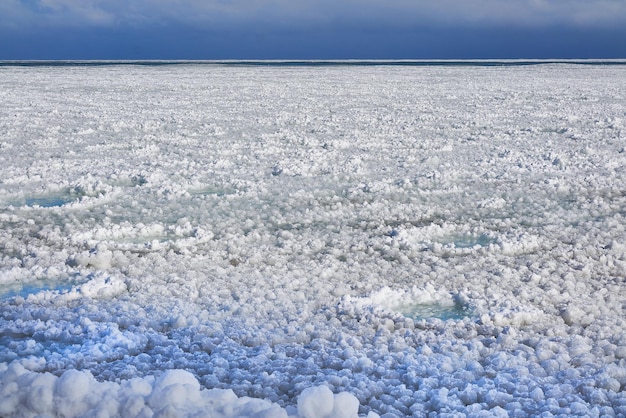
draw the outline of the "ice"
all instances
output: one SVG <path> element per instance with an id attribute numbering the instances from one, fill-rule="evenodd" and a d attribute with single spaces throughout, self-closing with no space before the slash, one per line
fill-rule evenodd
<path id="1" fill-rule="evenodd" d="M 14 363 L 0 370 L 3 385 L 0 394 L 0 412 L 5 416 L 35 417 L 43 415 L 73 417 L 86 416 L 188 416 L 207 415 L 218 418 L 252 417 L 285 418 L 289 416 L 300 418 L 328 417 L 337 418 L 357 417 L 359 402 L 353 395 L 343 392 L 335 395 L 325 386 L 307 388 L 298 398 L 298 414 L 288 415 L 287 411 L 276 404 L 263 400 L 236 396 L 232 390 L 203 389 L 192 374 L 183 370 L 167 370 L 157 380 L 137 378 L 119 383 L 107 382 L 97 382 L 88 371 L 67 370 L 59 377 L 50 374 L 30 372 L 20 365 Z"/>
<path id="2" fill-rule="evenodd" d="M 346 392 L 342 392 L 334 395 L 328 387 L 323 386 L 311 387 L 306 389 L 299 395 L 297 405 L 297 410 L 300 417 L 305 418 L 350 418 L 358 416 L 359 400 L 352 395 Z"/>
<path id="3" fill-rule="evenodd" d="M 2 67 L 0 74 L 0 416 L 69 416 L 361 417 L 370 416 L 626 416 L 626 244 L 626 170 L 623 65 L 542 64 L 495 66 L 272 66 L 205 64 Z"/>
<path id="4" fill-rule="evenodd" d="M 342 392 L 334 395 L 333 405 L 333 409 L 330 414 L 331 417 L 336 418 L 354 418 L 358 416 L 359 402 L 357 398 L 353 395 L 347 392 Z M 299 396 L 303 396 L 302 394 Z"/>
<path id="5" fill-rule="evenodd" d="M 125 416 L 146 416 L 174 414 L 173 415 L 207 413 L 217 417 L 250 416 L 261 416 L 269 411 L 275 412 L 277 416 L 287 416 L 278 406 L 259 400 L 239 398 L 228 390 L 201 390 L 198 381 L 188 372 L 181 370 L 171 370 L 165 373 L 152 385 L 149 380 L 137 378 L 119 384 L 107 382 L 98 383 L 88 371 L 67 370 L 59 378 L 49 373 L 42 374 L 30 372 L 19 366 L 13 364 L 0 373 L 4 383 L 2 403 L 2 412 L 8 416 L 37 416 L 38 414 L 73 417 L 88 415 Z M 21 386 L 22 391 L 13 390 Z"/>
<path id="6" fill-rule="evenodd" d="M 153 391 L 148 400 L 148 404 L 153 410 L 158 411 L 168 408 L 172 408 L 175 410 L 179 410 L 193 402 L 199 397 L 200 385 L 193 375 L 188 372 L 180 370 L 171 370 L 164 373 L 157 381 Z"/>
<path id="7" fill-rule="evenodd" d="M 299 415 L 305 418 L 324 418 L 330 415 L 334 408 L 334 396 L 331 390 L 324 386 L 314 387 L 305 389 L 298 398 L 298 411 Z"/>

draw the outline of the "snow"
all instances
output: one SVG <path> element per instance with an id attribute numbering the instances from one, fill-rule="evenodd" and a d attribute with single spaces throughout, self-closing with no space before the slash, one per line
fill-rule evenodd
<path id="1" fill-rule="evenodd" d="M 626 416 L 626 227 L 625 66 L 554 64 L 491 66 L 255 66 L 206 64 L 0 67 L 0 415 L 10 417 L 63 416 L 365 417 L 388 416 Z"/>

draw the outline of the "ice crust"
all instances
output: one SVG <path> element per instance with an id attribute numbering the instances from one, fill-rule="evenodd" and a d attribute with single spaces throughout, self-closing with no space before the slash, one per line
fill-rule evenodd
<path id="1" fill-rule="evenodd" d="M 626 416 L 626 112 L 625 67 L 568 64 L 496 67 L 224 67 L 192 65 L 145 67 L 0 67 L 0 417 L 65 416 L 353 417 L 357 416 Z"/>

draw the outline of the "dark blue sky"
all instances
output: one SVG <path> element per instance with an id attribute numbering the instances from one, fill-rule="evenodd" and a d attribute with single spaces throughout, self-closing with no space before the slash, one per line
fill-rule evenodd
<path id="1" fill-rule="evenodd" d="M 515 58 L 626 58 L 626 1 L 615 0 L 286 0 L 0 0 L 0 59 L 333 59 L 438 59 Z"/>

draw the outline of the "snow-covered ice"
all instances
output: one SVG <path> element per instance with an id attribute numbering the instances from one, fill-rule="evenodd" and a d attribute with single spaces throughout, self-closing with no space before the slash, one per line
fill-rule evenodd
<path id="1" fill-rule="evenodd" d="M 151 66 L 0 66 L 0 417 L 71 416 L 353 417 L 360 416 L 626 416 L 626 65 L 547 64 L 498 66 L 323 66 L 182 64 Z"/>

